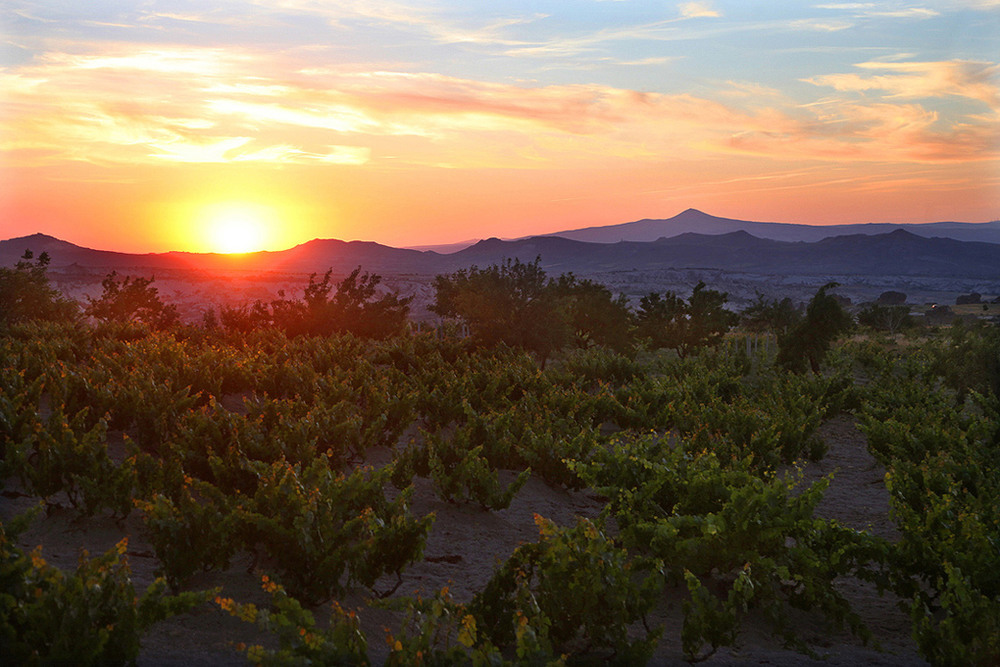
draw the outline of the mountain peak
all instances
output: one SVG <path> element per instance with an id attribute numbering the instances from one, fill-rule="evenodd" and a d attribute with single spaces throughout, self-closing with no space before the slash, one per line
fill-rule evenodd
<path id="1" fill-rule="evenodd" d="M 50 242 L 69 243 L 57 238 L 40 232 L 37 232 L 33 234 L 21 237 L 10 239 L 10 241 L 29 242 Z"/>

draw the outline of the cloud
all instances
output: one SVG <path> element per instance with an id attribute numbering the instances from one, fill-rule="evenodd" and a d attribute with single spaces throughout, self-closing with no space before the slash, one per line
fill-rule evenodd
<path id="1" fill-rule="evenodd" d="M 101 164 L 222 163 L 360 165 L 393 155 L 393 164 L 521 168 L 586 166 L 605 168 L 615 160 L 650 163 L 733 153 L 783 160 L 870 161 L 967 161 L 997 157 L 997 115 L 948 116 L 915 103 L 926 96 L 962 95 L 979 100 L 996 100 L 995 65 L 962 61 L 939 63 L 862 62 L 859 73 L 816 76 L 808 82 L 858 96 L 850 99 L 827 98 L 811 104 L 796 103 L 778 91 L 752 82 L 721 82 L 714 97 L 639 91 L 598 84 L 536 85 L 476 80 L 433 73 L 324 67 L 261 51 L 158 47 L 132 50 L 120 47 L 103 53 L 79 54 L 52 53 L 34 63 L 0 72 L 0 93 L 8 103 L 0 124 L 1 148 L 12 158 L 30 154 L 33 160 L 75 160 Z M 884 93 L 872 102 L 865 98 L 872 91 Z"/>
<path id="2" fill-rule="evenodd" d="M 940 4 L 949 9 L 969 9 L 983 11 L 989 11 L 1000 8 L 1000 0 L 941 0 Z"/>
<path id="3" fill-rule="evenodd" d="M 854 18 L 906 18 L 927 19 L 941 15 L 938 11 L 925 7 L 904 7 L 896 9 L 886 9 L 885 3 L 854 3 L 831 3 L 815 5 L 816 9 L 848 12 Z"/>
<path id="4" fill-rule="evenodd" d="M 711 7 L 713 3 L 709 2 L 685 2 L 678 5 L 678 10 L 681 16 L 685 18 L 720 17 L 721 13 Z"/>
<path id="5" fill-rule="evenodd" d="M 787 22 L 787 27 L 793 31 L 806 30 L 811 30 L 825 32 L 836 32 L 854 27 L 855 23 L 848 21 L 840 21 L 816 19 L 799 19 Z"/>
<path id="6" fill-rule="evenodd" d="M 1000 65 L 993 63 L 959 60 L 928 62 L 866 62 L 855 64 L 857 68 L 868 71 L 885 73 L 868 75 L 853 73 L 830 74 L 808 78 L 803 81 L 820 86 L 828 86 L 842 92 L 854 92 L 881 91 L 890 98 L 918 99 L 923 98 L 962 97 L 982 102 L 995 108 L 1000 104 L 1000 89 L 996 80 L 1000 74 Z"/>

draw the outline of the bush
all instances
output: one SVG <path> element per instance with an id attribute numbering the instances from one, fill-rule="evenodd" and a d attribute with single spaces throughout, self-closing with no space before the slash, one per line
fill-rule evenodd
<path id="1" fill-rule="evenodd" d="M 581 518 L 573 528 L 560 528 L 545 518 L 535 515 L 541 538 L 539 542 L 519 546 L 468 607 L 478 620 L 479 628 L 498 646 L 518 645 L 518 658 L 539 660 L 560 655 L 603 657 L 624 664 L 642 664 L 650 658 L 661 630 L 649 631 L 637 640 L 630 637 L 630 625 L 643 620 L 659 595 L 663 582 L 655 563 L 631 559 L 625 550 L 615 546 L 599 525 Z"/>
<path id="2" fill-rule="evenodd" d="M 66 574 L 45 562 L 38 548 L 28 556 L 15 546 L 17 536 L 26 528 L 30 518 L 26 516 L 0 527 L 0 640 L 5 663 L 21 665 L 66 664 L 81 665 L 133 665 L 139 652 L 141 635 L 155 622 L 188 610 L 209 599 L 211 593 L 186 593 L 176 596 L 165 595 L 166 583 L 162 580 L 155 581 L 140 598 L 136 596 L 125 554 L 127 541 L 123 540 L 103 555 L 90 559 L 83 553 L 73 574 Z"/>

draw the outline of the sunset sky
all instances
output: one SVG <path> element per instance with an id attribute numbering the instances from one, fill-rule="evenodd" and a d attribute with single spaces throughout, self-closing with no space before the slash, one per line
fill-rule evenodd
<path id="1" fill-rule="evenodd" d="M 728 218 L 820 224 L 864 222 L 987 221 L 1000 217 L 1000 0 L 948 0 L 863 2 L 554 0 L 417 2 L 368 0 L 183 1 L 0 1 L 0 239 L 42 232 L 88 247 L 136 252 L 281 249 L 318 237 L 371 240 L 397 246 L 516 236 L 674 215 L 689 207 Z"/>

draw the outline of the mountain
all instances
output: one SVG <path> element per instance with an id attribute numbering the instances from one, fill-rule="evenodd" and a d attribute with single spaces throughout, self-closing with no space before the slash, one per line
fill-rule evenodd
<path id="1" fill-rule="evenodd" d="M 673 237 L 686 233 L 717 235 L 740 231 L 744 231 L 760 238 L 784 241 L 816 242 L 831 237 L 856 234 L 871 235 L 887 234 L 900 228 L 924 238 L 942 237 L 965 241 L 974 241 L 1000 244 L 1000 221 L 981 223 L 948 222 L 903 224 L 885 223 L 849 224 L 822 226 L 789 223 L 753 222 L 713 216 L 694 209 L 688 209 L 670 219 L 645 219 L 628 223 L 563 231 L 546 235 L 597 243 L 613 243 L 621 241 L 653 241 L 662 237 Z"/>
<path id="2" fill-rule="evenodd" d="M 904 229 L 872 236 L 862 234 L 834 237 L 811 243 L 780 241 L 758 238 L 744 231 L 715 235 L 687 233 L 650 242 L 589 243 L 556 237 L 536 237 L 514 241 L 488 240 L 447 257 L 465 264 L 477 263 L 483 265 L 505 256 L 530 261 L 540 255 L 542 266 L 550 273 L 573 272 L 582 274 L 618 270 L 644 271 L 691 268 L 778 275 L 877 275 L 963 277 L 1000 281 L 1000 245 L 940 238 L 926 239 Z"/>
<path id="3" fill-rule="evenodd" d="M 432 275 L 475 265 L 483 267 L 514 257 L 528 263 L 538 256 L 544 269 L 551 275 L 569 272 L 588 274 L 616 271 L 650 271 L 668 269 L 707 269 L 771 275 L 829 275 L 959 277 L 998 282 L 1000 292 L 1000 244 L 923 237 L 899 228 L 891 233 L 842 235 L 813 242 L 762 239 L 743 230 L 713 235 L 688 232 L 652 241 L 622 241 L 614 243 L 593 243 L 553 236 L 541 236 L 511 241 L 489 238 L 453 254 L 393 248 L 375 243 L 317 239 L 283 251 L 254 253 L 240 256 L 192 253 L 128 254 L 86 249 L 48 236 L 34 235 L 0 242 L 0 264 L 10 266 L 29 248 L 37 254 L 45 250 L 51 257 L 51 270 L 67 273 L 96 273 L 114 271 L 141 275 L 165 271 L 319 273 L 330 269 L 339 276 L 358 268 L 385 276 Z"/>
<path id="4" fill-rule="evenodd" d="M 122 253 L 84 248 L 41 233 L 0 242 L 0 266 L 13 266 L 29 248 L 36 258 L 43 252 L 47 252 L 51 260 L 50 268 L 54 270 L 72 269 L 81 272 L 109 271 L 144 273 L 159 271 L 221 271 L 302 273 L 323 272 L 329 269 L 338 274 L 346 274 L 360 265 L 365 271 L 381 273 L 434 273 L 436 253 L 394 248 L 370 242 L 316 239 L 283 251 L 264 251 L 240 255 L 179 252 L 136 254 Z"/>

